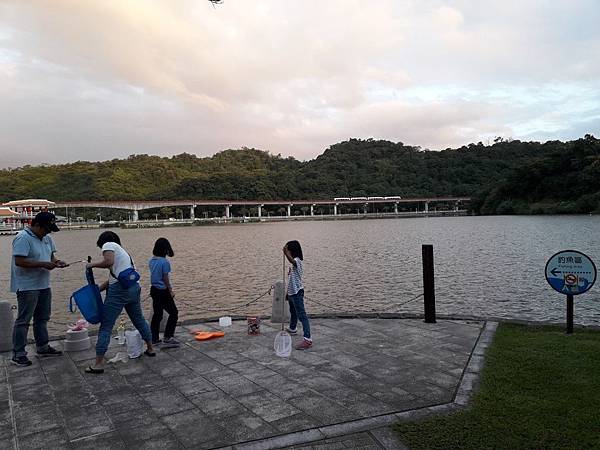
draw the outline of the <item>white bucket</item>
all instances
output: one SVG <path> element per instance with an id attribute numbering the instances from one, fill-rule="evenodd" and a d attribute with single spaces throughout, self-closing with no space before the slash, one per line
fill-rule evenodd
<path id="1" fill-rule="evenodd" d="M 232 321 L 231 317 L 227 316 L 225 316 L 219 318 L 219 326 L 224 327 L 230 326 L 232 325 Z"/>

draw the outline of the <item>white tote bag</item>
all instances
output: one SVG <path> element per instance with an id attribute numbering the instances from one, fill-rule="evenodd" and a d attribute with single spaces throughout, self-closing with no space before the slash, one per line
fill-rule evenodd
<path id="1" fill-rule="evenodd" d="M 140 357 L 143 351 L 143 340 L 138 330 L 126 330 L 125 335 L 127 349 L 127 353 L 130 359 L 136 358 Z"/>

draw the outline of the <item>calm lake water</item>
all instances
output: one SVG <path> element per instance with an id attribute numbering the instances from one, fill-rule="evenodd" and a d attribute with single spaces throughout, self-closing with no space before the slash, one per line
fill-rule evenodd
<path id="1" fill-rule="evenodd" d="M 545 262 L 557 251 L 571 249 L 582 251 L 596 262 L 600 262 L 600 216 L 499 216 L 493 217 L 464 217 L 271 223 L 133 230 L 115 230 L 141 270 L 145 311 L 150 311 L 147 263 L 156 237 L 166 237 L 171 241 L 175 252 L 172 277 L 181 319 L 235 315 L 270 314 L 272 300 L 268 295 L 246 307 L 245 305 L 269 289 L 271 284 L 283 276 L 282 248 L 287 240 L 298 239 L 304 248 L 306 303 L 308 312 L 423 312 L 422 298 L 409 301 L 422 292 L 421 244 L 434 245 L 437 313 L 442 314 L 565 322 L 565 296 L 551 290 L 544 277 Z M 69 295 L 84 284 L 84 264 L 53 271 L 53 333 L 63 332 L 76 317 L 66 311 Z M 70 261 L 101 255 L 95 245 L 100 230 L 72 230 L 53 234 L 61 260 Z M 588 292 L 575 298 L 575 322 L 583 324 L 600 324 L 600 288 L 596 285 Z M 14 295 L 9 292 L 11 236 L 0 236 L 0 298 L 14 302 Z M 95 269 L 96 279 L 101 281 L 107 278 L 107 270 Z"/>

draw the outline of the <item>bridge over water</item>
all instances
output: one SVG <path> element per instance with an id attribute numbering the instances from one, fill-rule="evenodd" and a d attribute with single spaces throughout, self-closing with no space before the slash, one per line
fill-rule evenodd
<path id="1" fill-rule="evenodd" d="M 451 210 L 458 211 L 461 205 L 470 202 L 471 198 L 467 197 L 419 197 L 415 198 L 398 198 L 394 199 L 376 198 L 360 198 L 327 200 L 323 199 L 275 200 L 214 200 L 196 199 L 166 200 L 143 200 L 101 201 L 92 200 L 86 201 L 55 202 L 54 208 L 108 208 L 132 211 L 132 221 L 139 221 L 138 211 L 168 207 L 189 207 L 190 219 L 195 219 L 195 208 L 204 206 L 209 207 L 219 207 L 223 208 L 225 218 L 231 218 L 230 208 L 234 206 L 250 207 L 257 208 L 258 217 L 262 217 L 262 208 L 266 206 L 282 206 L 287 207 L 287 216 L 292 216 L 292 206 L 310 207 L 310 215 L 314 215 L 314 206 L 333 206 L 333 215 L 338 215 L 338 205 L 351 205 L 363 208 L 366 215 L 369 205 L 382 204 L 393 205 L 395 214 L 398 214 L 398 204 L 414 204 L 425 213 L 429 212 L 430 204 L 441 204 L 452 205 Z"/>

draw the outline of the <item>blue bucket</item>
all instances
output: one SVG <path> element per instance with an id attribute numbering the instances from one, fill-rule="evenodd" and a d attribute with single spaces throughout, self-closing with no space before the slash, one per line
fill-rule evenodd
<path id="1" fill-rule="evenodd" d="M 96 284 L 89 283 L 72 294 L 69 303 L 69 309 L 71 313 L 75 312 L 73 305 L 73 300 L 75 300 L 76 305 L 83 317 L 91 324 L 96 324 L 100 322 L 102 318 L 103 304 L 99 288 Z M 92 278 L 88 277 L 88 282 L 94 279 L 92 274 Z M 91 272 L 91 268 L 87 270 Z"/>

